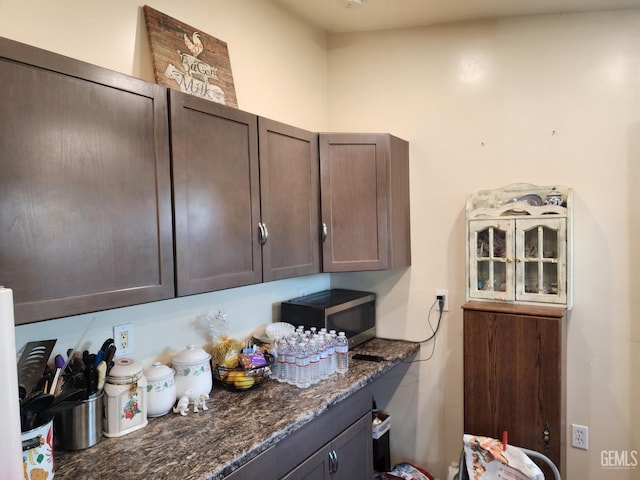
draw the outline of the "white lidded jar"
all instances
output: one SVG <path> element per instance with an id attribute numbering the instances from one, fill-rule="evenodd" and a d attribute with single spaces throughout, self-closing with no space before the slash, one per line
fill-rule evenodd
<path id="1" fill-rule="evenodd" d="M 144 375 L 147 380 L 147 415 L 150 417 L 157 417 L 167 414 L 172 408 L 176 400 L 175 371 L 171 368 L 159 362 L 155 362 L 144 371 Z"/>
<path id="2" fill-rule="evenodd" d="M 116 360 L 107 377 L 104 389 L 105 395 L 104 399 L 105 419 L 103 423 L 103 434 L 108 437 L 118 437 L 142 428 L 148 424 L 147 413 L 146 389 L 147 381 L 143 373 L 142 364 L 129 358 L 121 358 Z"/>
<path id="3" fill-rule="evenodd" d="M 180 398 L 190 390 L 189 397 L 191 404 L 202 395 L 209 395 L 213 385 L 210 360 L 212 356 L 204 350 L 193 345 L 188 345 L 187 347 L 176 354 L 171 359 L 172 365 L 175 371 L 176 398 Z"/>

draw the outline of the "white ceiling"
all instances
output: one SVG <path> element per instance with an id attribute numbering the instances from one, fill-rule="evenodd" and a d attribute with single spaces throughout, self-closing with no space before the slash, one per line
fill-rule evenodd
<path id="1" fill-rule="evenodd" d="M 412 27 L 471 20 L 543 14 L 553 14 L 636 8 L 640 8 L 640 0 L 360 0 L 361 4 L 357 5 L 357 0 L 351 0 L 355 5 L 347 6 L 350 0 L 272 0 L 277 4 L 325 31 L 331 33 Z"/>

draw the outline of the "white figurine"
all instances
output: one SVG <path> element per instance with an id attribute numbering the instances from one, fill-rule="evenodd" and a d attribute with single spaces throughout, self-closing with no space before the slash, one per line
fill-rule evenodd
<path id="1" fill-rule="evenodd" d="M 199 411 L 199 407 L 203 410 L 208 410 L 208 407 L 206 406 L 206 402 L 209 398 L 209 394 L 200 394 L 194 402 L 194 406 L 193 409 L 194 413 L 200 412 Z"/>
<path id="2" fill-rule="evenodd" d="M 190 398 L 191 391 L 189 390 L 180 398 L 177 404 L 173 409 L 173 413 L 180 413 L 180 415 L 185 416 L 187 415 Z M 195 406 L 194 409 L 195 412 Z"/>

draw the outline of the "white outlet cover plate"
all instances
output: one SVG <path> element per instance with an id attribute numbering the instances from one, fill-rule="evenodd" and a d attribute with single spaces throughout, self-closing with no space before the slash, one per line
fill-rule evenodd
<path id="1" fill-rule="evenodd" d="M 113 326 L 113 336 L 114 342 L 116 346 L 116 352 L 115 357 L 118 358 L 125 356 L 131 355 L 133 352 L 133 328 L 132 324 L 123 324 L 125 325 Z M 126 348 L 123 347 L 120 340 L 122 332 L 127 332 L 128 344 Z"/>
<path id="2" fill-rule="evenodd" d="M 436 301 L 438 296 L 443 295 L 445 299 L 443 311 L 449 311 L 449 297 L 448 290 L 446 289 L 436 289 Z M 439 308 L 437 304 L 436 305 L 436 311 Z"/>
<path id="3" fill-rule="evenodd" d="M 588 427 L 583 425 L 571 424 L 572 430 L 572 447 L 581 449 L 588 450 Z"/>

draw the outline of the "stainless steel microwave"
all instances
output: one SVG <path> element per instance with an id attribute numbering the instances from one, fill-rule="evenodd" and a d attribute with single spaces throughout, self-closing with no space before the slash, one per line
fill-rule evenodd
<path id="1" fill-rule="evenodd" d="M 319 330 L 324 327 L 328 330 L 344 331 L 349 341 L 349 347 L 352 348 L 374 337 L 376 325 L 376 293 L 342 289 L 332 289 L 319 292 L 282 302 L 281 307 L 281 321 L 289 323 L 295 326 L 304 326 L 306 330 L 314 326 Z"/>

